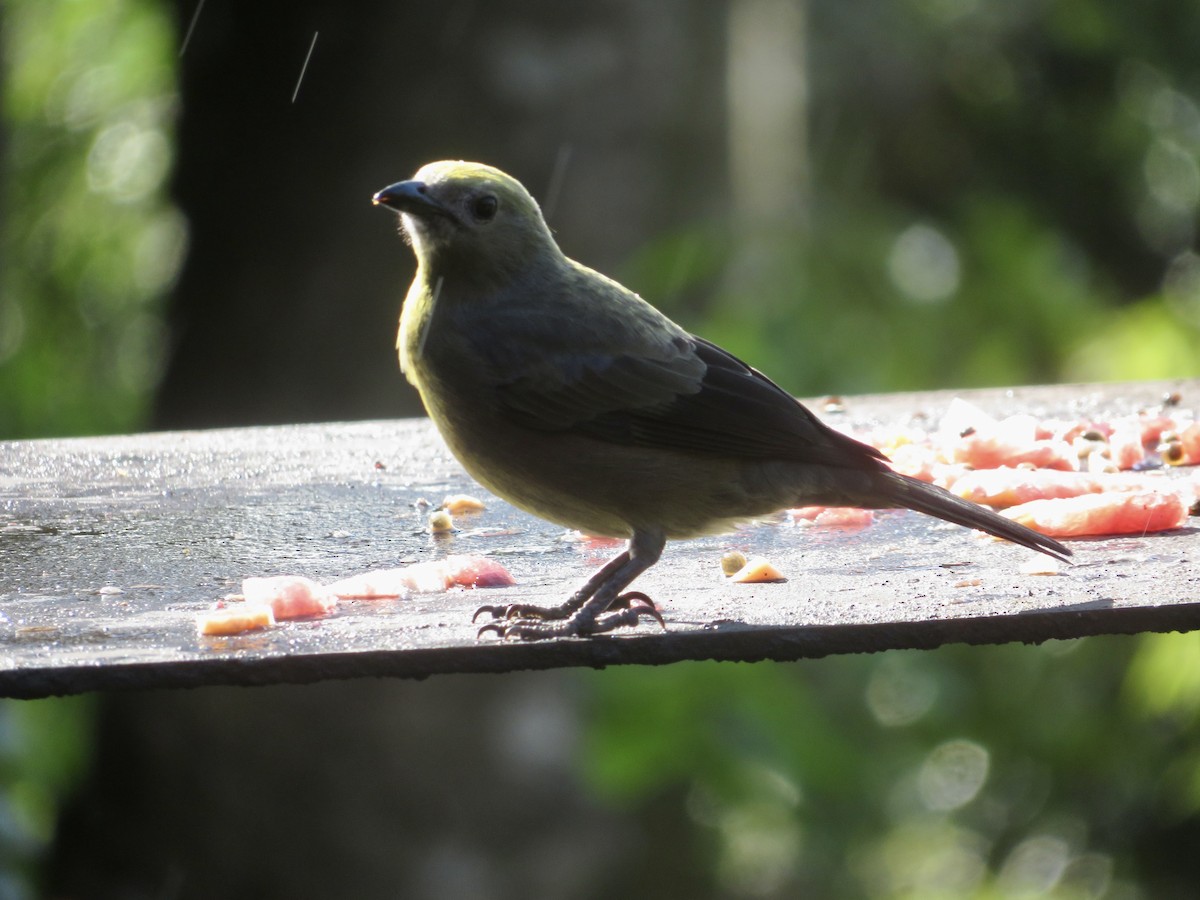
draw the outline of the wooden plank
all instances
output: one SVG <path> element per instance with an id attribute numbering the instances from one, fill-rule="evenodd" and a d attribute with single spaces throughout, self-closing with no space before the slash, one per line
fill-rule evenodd
<path id="1" fill-rule="evenodd" d="M 1058 577 L 1019 574 L 1028 552 L 910 512 L 889 512 L 857 534 L 765 524 L 728 536 L 670 544 L 662 561 L 636 584 L 663 607 L 669 629 L 663 634 L 653 624 L 605 637 L 524 644 L 477 638 L 470 614 L 483 602 L 557 603 L 616 549 L 567 541 L 562 531 L 516 510 L 470 483 L 425 420 L 407 420 L 0 443 L 0 696 L 33 697 L 101 689 L 290 682 L 372 675 L 423 677 L 433 674 L 630 663 L 658 664 L 688 659 L 781 660 L 957 642 L 988 643 L 1200 628 L 1200 578 L 1195 527 L 1154 536 L 1075 541 L 1077 564 Z M 499 557 L 521 582 L 516 588 L 426 595 L 405 601 L 342 603 L 336 615 L 234 638 L 198 638 L 194 616 L 249 575 L 295 573 L 327 581 L 364 570 L 441 557 L 448 553 L 479 553 Z M 963 396 L 993 412 L 1104 417 L 1157 404 L 1165 392 L 1179 391 L 1188 407 L 1200 396 L 1200 380 L 848 397 L 845 412 L 826 417 L 839 427 L 860 428 L 936 421 L 953 396 Z M 446 539 L 425 533 L 426 510 L 414 504 L 464 490 L 485 497 L 489 508 Z M 770 557 L 791 579 L 782 585 L 731 585 L 719 578 L 718 557 L 729 546 Z"/>

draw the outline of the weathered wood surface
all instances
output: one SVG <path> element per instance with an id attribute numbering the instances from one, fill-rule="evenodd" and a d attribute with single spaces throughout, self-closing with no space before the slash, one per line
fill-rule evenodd
<path id="1" fill-rule="evenodd" d="M 910 512 L 885 512 L 873 526 L 855 533 L 765 524 L 729 536 L 670 544 L 662 561 L 638 582 L 664 609 L 668 631 L 650 624 L 612 636 L 525 644 L 477 638 L 470 614 L 481 602 L 558 602 L 616 548 L 589 548 L 472 486 L 426 420 L 409 420 L 0 443 L 0 695 L 30 697 L 112 688 L 299 682 L 367 675 L 421 677 L 433 674 L 704 659 L 781 660 L 898 648 L 929 648 L 948 642 L 991 643 L 1200 628 L 1200 570 L 1195 527 L 1153 536 L 1074 541 L 1077 564 L 1056 577 L 1019 574 L 1028 552 Z M 513 588 L 426 595 L 404 601 L 344 602 L 334 616 L 234 638 L 197 637 L 194 617 L 249 575 L 296 573 L 327 581 L 361 571 L 439 557 L 448 553 L 480 553 L 499 557 L 521 583 Z M 992 412 L 1104 416 L 1156 404 L 1166 391 L 1181 391 L 1185 407 L 1200 400 L 1200 380 L 1140 384 L 1064 386 L 847 398 L 845 412 L 826 417 L 842 428 L 935 421 L 953 396 L 964 396 Z M 488 499 L 487 511 L 460 521 L 460 533 L 436 539 L 423 530 L 427 512 L 413 504 L 465 490 Z M 791 579 L 783 585 L 731 585 L 719 578 L 719 555 L 730 546 L 770 557 Z"/>

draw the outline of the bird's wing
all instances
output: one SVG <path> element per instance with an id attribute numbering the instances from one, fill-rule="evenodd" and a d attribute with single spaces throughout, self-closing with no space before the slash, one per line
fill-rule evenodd
<path id="1" fill-rule="evenodd" d="M 679 334 L 637 354 L 576 354 L 541 358 L 536 371 L 525 371 L 501 384 L 496 391 L 499 404 L 508 418 L 533 430 L 581 434 L 612 443 L 728 457 L 784 460 L 872 470 L 883 468 L 881 453 L 828 427 L 774 382 L 722 349 L 702 339 Z"/>

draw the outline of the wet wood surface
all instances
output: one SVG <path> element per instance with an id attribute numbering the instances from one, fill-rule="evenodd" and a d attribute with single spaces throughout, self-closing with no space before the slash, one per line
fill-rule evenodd
<path id="1" fill-rule="evenodd" d="M 1054 576 L 1020 574 L 1031 552 L 908 511 L 888 511 L 861 531 L 791 526 L 780 519 L 719 537 L 671 543 L 661 562 L 636 583 L 659 603 L 668 626 L 664 633 L 652 623 L 603 637 L 523 643 L 478 638 L 470 615 L 480 603 L 559 602 L 620 547 L 573 540 L 560 529 L 524 514 L 471 483 L 426 420 L 399 420 L 0 443 L 0 696 L 33 697 L 103 689 L 295 682 L 362 676 L 424 677 L 433 674 L 630 663 L 659 664 L 688 659 L 781 660 L 898 648 L 927 648 L 950 642 L 991 643 L 1200 628 L 1200 570 L 1196 527 L 1155 535 L 1071 541 L 1077 563 Z M 200 637 L 195 617 L 250 575 L 303 574 L 325 582 L 364 571 L 438 558 L 453 553 L 483 554 L 500 560 L 520 582 L 516 587 L 419 595 L 407 600 L 342 602 L 334 615 L 234 637 Z M 843 411 L 822 415 L 843 430 L 935 423 L 953 397 L 962 395 L 990 412 L 1103 418 L 1158 404 L 1165 392 L 1179 391 L 1187 407 L 1200 399 L 1200 380 L 846 397 Z M 727 548 L 766 556 L 790 578 L 782 584 L 736 585 L 721 579 L 718 560 Z M 458 533 L 430 536 L 424 504 L 463 491 L 485 499 L 487 510 L 458 519 Z"/>

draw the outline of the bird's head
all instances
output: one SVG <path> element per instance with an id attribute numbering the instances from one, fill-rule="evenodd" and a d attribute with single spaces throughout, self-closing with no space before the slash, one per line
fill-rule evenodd
<path id="1" fill-rule="evenodd" d="M 390 185 L 374 195 L 373 202 L 399 212 L 403 231 L 411 243 L 420 263 L 427 268 L 490 276 L 520 271 L 547 255 L 560 255 L 536 201 L 516 179 L 489 165 L 460 161 L 440 161 L 423 166 L 412 179 Z"/>

